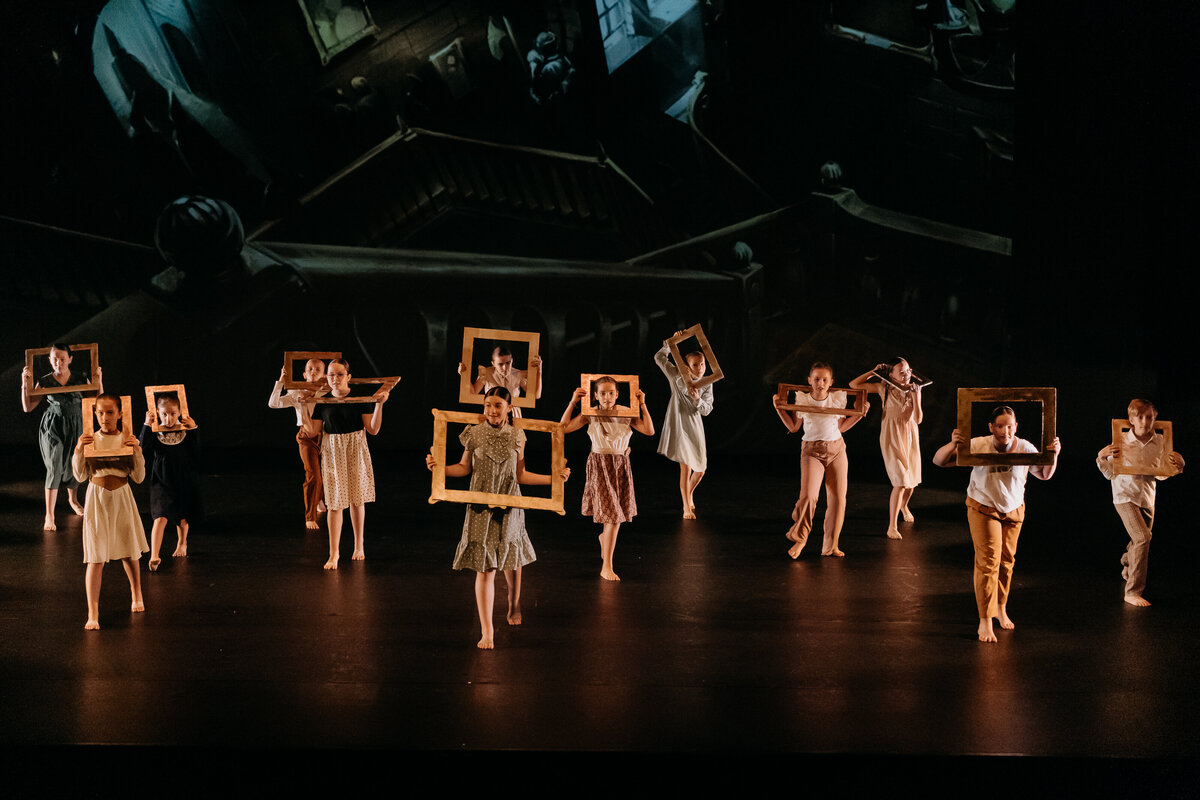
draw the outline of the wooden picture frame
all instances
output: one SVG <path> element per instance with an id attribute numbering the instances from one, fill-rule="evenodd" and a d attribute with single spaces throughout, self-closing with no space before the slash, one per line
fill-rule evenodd
<path id="1" fill-rule="evenodd" d="M 160 424 L 157 414 L 157 395 L 174 393 L 178 399 L 180 411 L 180 421 L 190 418 L 185 388 L 183 384 L 172 384 L 170 385 L 153 385 L 145 387 L 145 394 L 147 409 L 155 412 L 155 420 L 150 427 L 153 432 L 164 432 L 186 430 L 191 430 L 191 428 L 184 428 L 180 423 L 170 429 Z"/>
<path id="2" fill-rule="evenodd" d="M 357 395 L 351 394 L 344 397 L 336 397 L 331 394 L 323 395 L 312 398 L 310 402 L 317 404 L 333 404 L 374 403 L 379 402 L 381 392 L 386 391 L 391 392 L 401 379 L 400 375 L 386 377 L 360 378 L 351 378 L 347 381 L 349 386 L 364 385 L 375 385 L 379 387 L 370 395 Z"/>
<path id="3" fill-rule="evenodd" d="M 1056 389 L 1052 387 L 980 388 L 959 388 L 957 393 L 957 428 L 969 440 L 956 448 L 956 464 L 960 466 L 1023 466 L 1046 465 L 1054 463 L 1054 455 L 1045 449 L 1056 438 Z M 1038 402 L 1042 404 L 1041 442 L 1037 453 L 971 453 L 969 449 L 972 427 L 972 404 L 977 402 L 990 403 L 996 405 L 1029 402 Z"/>
<path id="4" fill-rule="evenodd" d="M 316 382 L 298 381 L 293 379 L 295 362 L 302 360 L 306 363 L 313 358 L 324 362 L 342 358 L 342 352 L 308 351 L 285 351 L 284 356 L 284 370 L 285 378 L 282 385 L 285 390 L 304 390 L 317 391 L 323 388 L 328 388 L 328 384 L 324 379 Z"/>
<path id="5" fill-rule="evenodd" d="M 1124 457 L 1113 459 L 1114 472 L 1118 475 L 1144 475 L 1159 478 L 1171 477 L 1179 473 L 1166 461 L 1173 449 L 1173 427 L 1170 421 L 1155 421 L 1154 432 L 1163 435 L 1163 448 L 1158 460 L 1154 465 L 1129 464 Z M 1129 420 L 1125 419 L 1113 419 L 1111 423 L 1112 443 L 1126 450 L 1127 444 L 1124 440 L 1124 432 L 1132 429 Z"/>
<path id="6" fill-rule="evenodd" d="M 85 445 L 84 452 L 84 458 L 114 458 L 124 456 L 132 456 L 134 452 L 132 446 L 123 445 L 117 448 L 100 451 L 96 450 L 94 443 Z M 95 427 L 94 408 L 96 401 L 95 397 L 81 398 L 84 434 L 95 435 Z M 120 395 L 122 414 L 118 429 L 123 433 L 133 433 L 132 422 L 132 404 L 130 395 Z"/>
<path id="7" fill-rule="evenodd" d="M 88 353 L 90 361 L 89 383 L 85 384 L 75 384 L 63 386 L 46 387 L 34 386 L 28 393 L 32 397 L 71 392 L 100 392 L 100 386 L 98 347 L 98 343 L 87 343 L 67 345 L 68 352 L 72 354 L 72 361 L 76 353 Z M 40 356 L 48 356 L 53 347 L 25 349 L 25 367 L 29 369 L 35 383 L 40 379 L 34 366 L 35 359 Z"/>
<path id="8" fill-rule="evenodd" d="M 699 389 L 723 379 L 724 375 L 722 370 L 700 324 L 696 324 L 667 339 L 667 343 L 672 357 L 681 377 L 693 388 Z M 684 361 L 678 347 L 680 343 L 694 337 L 696 339 L 710 372 L 697 381 L 691 381 L 684 365 Z"/>
<path id="9" fill-rule="evenodd" d="M 297 0 L 304 17 L 308 31 L 316 48 L 322 65 L 326 65 L 337 55 L 368 36 L 378 34 L 380 29 L 376 25 L 364 0 L 343 0 L 343 8 L 349 8 L 360 13 L 362 17 L 362 25 L 354 30 L 342 30 L 340 38 L 334 39 L 334 21 L 315 17 L 313 7 L 320 4 L 314 0 Z"/>
<path id="10" fill-rule="evenodd" d="M 485 394 L 472 392 L 472 387 L 478 376 L 472 377 L 472 372 L 491 367 L 479 367 L 474 364 L 474 344 L 477 339 L 485 339 L 525 343 L 529 346 L 525 370 L 527 390 L 531 390 L 532 394 L 522 394 L 512 399 L 510 405 L 522 408 L 534 408 L 536 403 L 536 389 L 541 367 L 530 367 L 529 362 L 539 355 L 540 341 L 540 334 L 536 332 L 529 332 L 469 327 L 463 327 L 462 363 L 464 368 L 459 381 L 459 403 L 483 405 Z"/>
<path id="11" fill-rule="evenodd" d="M 872 370 L 872 374 L 878 377 L 881 381 L 898 390 L 904 391 L 904 387 L 892 380 L 890 376 L 890 367 L 885 369 L 879 368 Z M 910 385 L 914 384 L 920 388 L 924 388 L 932 384 L 932 380 L 926 378 L 913 370 L 909 381 Z"/>
<path id="12" fill-rule="evenodd" d="M 848 400 L 853 399 L 853 406 L 845 408 L 825 408 L 793 403 L 790 396 L 792 392 L 798 392 L 811 393 L 811 387 L 807 384 L 800 384 L 778 383 L 776 396 L 780 402 L 777 407 L 781 410 L 807 413 L 836 415 L 850 418 L 863 416 L 865 406 L 867 402 L 867 389 L 830 388 L 828 392 L 845 392 Z"/>
<path id="13" fill-rule="evenodd" d="M 581 386 L 585 391 L 581 404 L 581 415 L 588 416 L 611 418 L 639 418 L 641 414 L 640 403 L 637 396 L 640 387 L 638 375 L 625 375 L 606 373 L 584 373 L 580 375 Z M 628 411 L 621 411 L 611 414 L 603 414 L 591 406 L 592 388 L 592 383 L 601 378 L 610 378 L 618 384 L 625 383 L 629 384 L 629 393 L 630 403 Z"/>
<path id="14" fill-rule="evenodd" d="M 477 504 L 492 507 L 553 511 L 564 516 L 565 481 L 561 476 L 566 464 L 562 423 L 524 418 L 514 418 L 511 423 L 515 429 L 550 433 L 552 438 L 551 457 L 551 498 L 451 489 L 447 489 L 445 483 L 445 468 L 447 464 L 448 423 L 479 424 L 484 422 L 483 414 L 476 412 L 460 412 L 432 409 L 434 428 L 432 452 L 436 465 L 433 469 L 429 504 L 442 501 Z"/>

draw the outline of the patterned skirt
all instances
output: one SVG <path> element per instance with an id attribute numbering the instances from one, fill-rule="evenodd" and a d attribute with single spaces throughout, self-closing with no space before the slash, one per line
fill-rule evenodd
<path id="1" fill-rule="evenodd" d="M 322 443 L 322 474 L 325 502 L 329 510 L 336 511 L 355 505 L 361 505 L 375 500 L 375 490 L 372 463 L 366 440 L 366 431 L 361 430 L 350 433 L 324 435 Z"/>
<path id="2" fill-rule="evenodd" d="M 596 523 L 622 523 L 631 521 L 637 512 L 630 458 L 625 455 L 597 453 L 593 452 L 589 454 L 586 468 L 586 480 L 582 503 L 582 513 L 586 516 L 591 515 Z"/>

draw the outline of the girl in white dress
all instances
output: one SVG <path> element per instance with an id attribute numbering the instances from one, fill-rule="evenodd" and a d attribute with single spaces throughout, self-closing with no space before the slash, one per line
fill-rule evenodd
<path id="1" fill-rule="evenodd" d="M 670 383 L 671 396 L 664 419 L 658 452 L 680 464 L 680 489 L 684 519 L 696 519 L 693 493 L 707 470 L 706 444 L 702 418 L 710 413 L 713 407 L 713 392 L 711 383 L 697 390 L 692 384 L 705 376 L 706 362 L 703 352 L 697 351 L 683 355 L 685 363 L 683 370 L 671 361 L 668 340 L 664 340 L 663 347 L 655 354 L 655 361 Z"/>

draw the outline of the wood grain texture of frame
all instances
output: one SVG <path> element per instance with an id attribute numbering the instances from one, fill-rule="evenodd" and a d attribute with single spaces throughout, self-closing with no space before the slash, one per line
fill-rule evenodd
<path id="1" fill-rule="evenodd" d="M 78 353 L 87 352 L 90 357 L 90 366 L 89 383 L 47 387 L 37 386 L 30 388 L 29 396 L 41 396 L 53 394 L 72 392 L 100 392 L 98 349 L 97 343 L 67 345 L 68 351 L 73 356 Z M 53 347 L 29 349 L 25 350 L 25 366 L 29 369 L 34 381 L 39 380 L 34 370 L 34 361 L 36 357 L 44 355 L 48 356 Z"/>
<path id="2" fill-rule="evenodd" d="M 684 330 L 667 340 L 668 347 L 681 377 L 693 388 L 699 389 L 723 379 L 724 375 L 700 324 L 696 324 Z M 678 347 L 680 343 L 692 337 L 696 338 L 710 371 L 709 374 L 694 382 L 690 380 Z"/>
<path id="3" fill-rule="evenodd" d="M 890 368 L 885 369 L 876 369 L 872 371 L 872 374 L 878 377 L 881 381 L 898 390 L 904 391 L 904 387 L 892 380 L 890 376 Z M 913 370 L 910 377 L 909 385 L 915 385 L 921 388 L 925 388 L 934 382 Z"/>
<path id="4" fill-rule="evenodd" d="M 372 403 L 379 402 L 380 396 L 383 391 L 391 392 L 401 379 L 400 375 L 387 377 L 369 378 L 350 378 L 347 383 L 351 386 L 362 385 L 374 385 L 378 387 L 372 395 L 348 395 L 340 398 L 332 395 L 325 395 L 314 397 L 310 402 L 317 404 L 333 404 Z"/>
<path id="5" fill-rule="evenodd" d="M 173 384 L 171 385 L 154 385 L 145 387 L 145 393 L 147 408 L 155 412 L 155 417 L 150 429 L 155 432 L 163 432 L 185 430 L 182 425 L 178 424 L 172 429 L 161 425 L 157 414 L 157 394 L 174 393 L 178 398 L 180 414 L 179 420 L 190 418 L 187 401 L 185 388 L 183 384 Z"/>
<path id="6" fill-rule="evenodd" d="M 459 403 L 483 405 L 485 394 L 473 392 L 472 387 L 476 379 L 471 375 L 479 369 L 474 363 L 474 344 L 477 339 L 486 339 L 526 343 L 528 347 L 526 366 L 526 390 L 534 394 L 522 394 L 512 399 L 511 405 L 523 408 L 534 408 L 536 403 L 536 389 L 541 367 L 530 367 L 529 362 L 539 355 L 540 333 L 530 332 L 464 327 L 463 332 L 462 362 L 464 369 L 460 376 L 459 395 Z"/>
<path id="7" fill-rule="evenodd" d="M 599 373 L 589 374 L 585 373 L 581 377 L 581 388 L 586 389 L 581 404 L 581 415 L 599 417 L 637 418 L 641 416 L 640 404 L 637 395 L 639 388 L 639 375 L 622 375 L 607 373 Z M 601 378 L 610 378 L 618 384 L 625 383 L 629 385 L 629 397 L 630 403 L 628 411 L 619 411 L 609 414 L 603 414 L 591 405 L 592 389 L 592 383 Z"/>
<path id="8" fill-rule="evenodd" d="M 515 429 L 550 433 L 552 439 L 551 498 L 449 489 L 445 486 L 445 469 L 447 459 L 448 424 L 453 423 L 472 424 L 486 424 L 482 414 L 475 412 L 458 412 L 433 409 L 434 431 L 432 451 L 436 464 L 432 471 L 430 504 L 443 501 L 484 505 L 491 507 L 554 511 L 560 515 L 565 515 L 564 505 L 565 483 L 562 474 L 565 464 L 563 425 L 559 422 L 517 418 L 511 421 Z"/>
<path id="9" fill-rule="evenodd" d="M 1113 458 L 1113 464 L 1115 475 L 1143 475 L 1161 478 L 1171 477 L 1179 473 L 1168 463 L 1168 457 L 1173 450 L 1173 427 L 1170 421 L 1155 421 L 1154 432 L 1163 435 L 1162 450 L 1159 459 L 1153 467 L 1126 464 L 1124 458 Z M 1124 439 L 1124 432 L 1131 429 L 1128 419 L 1113 419 L 1111 423 L 1112 444 L 1127 450 L 1128 446 Z"/>
<path id="10" fill-rule="evenodd" d="M 285 351 L 284 356 L 284 369 L 285 378 L 282 385 L 285 390 L 303 389 L 315 391 L 329 387 L 325 379 L 312 382 L 293 380 L 295 362 L 302 360 L 306 363 L 310 360 L 315 359 L 325 362 L 342 358 L 342 352 L 306 351 Z"/>
<path id="11" fill-rule="evenodd" d="M 132 446 L 123 445 L 117 448 L 97 451 L 94 443 L 85 445 L 84 452 L 84 458 L 113 458 L 123 456 L 132 456 L 134 452 Z M 82 398 L 83 433 L 89 435 L 95 435 L 95 421 L 94 414 L 95 398 Z M 132 433 L 131 423 L 132 419 L 132 408 L 131 395 L 121 395 L 121 407 L 122 415 L 119 428 L 122 435 L 128 432 Z"/>
<path id="12" fill-rule="evenodd" d="M 1052 387 L 1029 387 L 1009 388 L 999 387 L 995 388 L 959 388 L 957 395 L 957 428 L 969 441 L 958 446 L 956 453 L 956 465 L 961 466 L 1021 466 L 1048 465 L 1054 463 L 1054 454 L 1045 450 L 1056 436 L 1056 389 Z M 972 403 L 984 402 L 996 405 L 1002 405 L 1011 403 L 1038 402 L 1042 404 L 1042 439 L 1037 453 L 973 453 L 969 451 L 972 426 Z M 1018 421 L 1018 437 L 1020 430 Z"/>
<path id="13" fill-rule="evenodd" d="M 777 408 L 787 411 L 796 411 L 804 413 L 825 414 L 849 417 L 863 417 L 866 400 L 867 389 L 858 390 L 846 388 L 830 388 L 828 392 L 844 392 L 848 398 L 854 398 L 853 407 L 841 408 L 802 405 L 790 402 L 790 393 L 795 392 L 811 393 L 811 387 L 806 384 L 795 384 L 779 383 L 776 396 L 780 402 Z"/>

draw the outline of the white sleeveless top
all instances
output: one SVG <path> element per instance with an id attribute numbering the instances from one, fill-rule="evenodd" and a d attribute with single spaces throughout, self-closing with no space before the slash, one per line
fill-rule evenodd
<path id="1" fill-rule="evenodd" d="M 594 417 L 588 423 L 588 433 L 592 443 L 592 452 L 600 454 L 612 454 L 623 455 L 627 452 L 632 435 L 631 418 L 625 417 L 602 418 Z"/>

